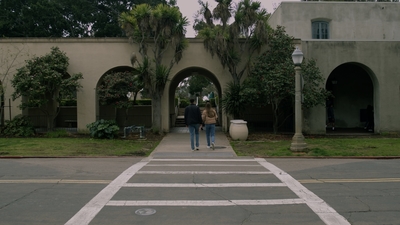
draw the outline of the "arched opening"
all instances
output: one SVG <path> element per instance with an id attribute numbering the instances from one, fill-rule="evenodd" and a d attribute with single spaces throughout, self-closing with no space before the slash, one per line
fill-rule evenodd
<path id="1" fill-rule="evenodd" d="M 222 124 L 222 110 L 220 104 L 220 99 L 222 95 L 222 91 L 220 82 L 214 74 L 208 70 L 200 67 L 190 67 L 182 70 L 176 74 L 173 78 L 170 83 L 169 90 L 169 127 L 181 126 L 179 125 L 183 122 L 179 122 L 179 118 L 177 121 L 178 116 L 182 121 L 182 109 L 179 109 L 178 103 L 175 99 L 175 94 L 178 87 L 181 82 L 187 78 L 193 76 L 203 76 L 209 80 L 214 86 L 217 92 L 213 94 L 216 98 L 214 107 L 217 111 L 219 115 L 219 124 Z M 203 94 L 209 94 L 204 92 Z M 189 98 L 189 96 L 186 97 Z"/>
<path id="2" fill-rule="evenodd" d="M 138 100 L 142 98 L 140 94 L 138 94 L 135 99 L 134 93 L 127 92 L 124 97 L 129 101 L 132 101 L 136 100 L 135 104 L 130 107 L 119 107 L 115 104 L 101 104 L 100 101 L 98 92 L 100 85 L 104 84 L 104 79 L 107 75 L 122 72 L 120 73 L 127 72 L 133 76 L 134 68 L 126 66 L 122 66 L 113 68 L 104 73 L 100 78 L 96 86 L 96 120 L 104 119 L 105 120 L 115 120 L 120 128 L 128 126 L 140 126 L 151 127 L 151 100 L 143 100 L 139 102 Z"/>
<path id="3" fill-rule="evenodd" d="M 50 127 L 59 129 L 63 129 L 72 132 L 77 132 L 77 91 L 67 94 L 60 90 L 57 90 L 53 95 L 58 95 L 58 99 L 55 99 L 51 96 L 47 96 L 48 103 L 41 106 L 36 106 L 28 107 L 23 110 L 23 115 L 27 116 L 30 120 L 32 125 L 35 127 L 38 132 L 48 132 Z M 61 79 L 68 79 L 72 76 L 66 72 Z M 22 100 L 23 102 L 27 100 L 29 96 L 22 96 Z"/>
<path id="4" fill-rule="evenodd" d="M 367 109 L 368 105 L 372 106 L 375 109 L 377 104 L 374 100 L 377 87 L 377 81 L 371 70 L 367 67 L 361 64 L 352 62 L 343 64 L 335 68 L 329 76 L 325 88 L 333 94 L 333 98 L 328 100 L 333 104 L 335 122 L 334 126 L 336 131 L 354 129 L 358 131 L 364 130 L 368 121 L 372 123 L 368 117 Z M 374 120 L 375 125 L 365 130 L 368 131 L 373 132 L 378 122 Z M 327 127 L 328 131 L 332 130 L 332 127 Z M 374 109 L 373 114 L 377 113 Z M 373 115 L 372 118 L 378 118 Z"/>
<path id="5" fill-rule="evenodd" d="M 59 105 L 59 112 L 56 118 L 56 125 L 59 127 L 64 127 L 68 130 L 73 131 L 77 129 L 77 93 L 76 90 L 72 96 L 59 96 L 62 97 L 61 101 Z M 70 76 L 71 75 L 67 75 L 63 78 L 69 78 Z"/>

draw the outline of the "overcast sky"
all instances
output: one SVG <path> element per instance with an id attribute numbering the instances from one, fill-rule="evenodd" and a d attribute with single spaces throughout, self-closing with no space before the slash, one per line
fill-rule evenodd
<path id="1" fill-rule="evenodd" d="M 199 9 L 200 9 L 200 5 L 198 4 L 198 0 L 177 0 L 177 4 L 182 14 L 188 18 L 190 22 L 190 25 L 186 27 L 187 30 L 186 37 L 194 37 L 195 33 L 192 27 L 193 26 L 194 16 Z M 262 3 L 262 7 L 266 9 L 268 13 L 272 13 L 279 5 L 282 1 L 300 1 L 298 0 L 257 0 Z M 212 9 L 214 8 L 216 4 L 215 0 L 203 0 L 204 2 L 208 2 Z M 235 3 L 239 2 L 239 0 L 233 0 Z"/>

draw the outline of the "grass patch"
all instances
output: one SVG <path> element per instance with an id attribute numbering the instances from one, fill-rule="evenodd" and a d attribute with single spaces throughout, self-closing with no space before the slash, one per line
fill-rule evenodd
<path id="1" fill-rule="evenodd" d="M 118 139 L 110 140 L 83 138 L 56 138 L 45 137 L 41 138 L 3 138 L 0 141 L 0 155 L 9 157 L 14 156 L 37 157 L 52 157 L 81 156 L 90 156 L 94 157 L 105 156 L 148 156 L 159 143 L 159 140 L 122 140 Z"/>
<path id="2" fill-rule="evenodd" d="M 291 140 L 287 139 L 281 140 L 246 141 L 231 141 L 232 146 L 237 155 L 242 156 L 268 157 L 291 156 L 303 156 L 326 157 L 336 157 L 343 156 L 354 157 L 377 156 L 381 156 L 385 157 L 392 156 L 400 156 L 400 138 L 388 138 L 380 136 L 378 137 L 367 137 L 345 138 L 340 138 L 336 137 L 332 138 L 328 137 L 314 138 L 306 138 L 307 148 L 304 152 L 299 153 L 290 151 Z"/>
<path id="3" fill-rule="evenodd" d="M 66 137 L 70 136 L 70 133 L 65 130 L 54 130 L 56 131 L 51 131 L 46 133 L 45 136 L 49 138 L 55 138 Z"/>
<path id="4" fill-rule="evenodd" d="M 63 132 L 55 131 L 39 137 L 31 138 L 0 138 L 0 156 L 13 157 L 25 156 L 26 157 L 85 157 L 120 156 L 139 156 L 144 157 L 149 156 L 162 139 L 162 135 L 153 135 L 149 132 L 146 136 L 146 139 L 139 139 L 138 133 L 127 139 L 94 139 L 90 138 L 86 135 L 73 135 Z M 303 152 L 292 152 L 290 149 L 291 141 L 291 137 L 283 135 L 264 134 L 259 136 L 253 135 L 249 141 L 230 141 L 231 145 L 238 156 L 269 157 L 302 157 L 306 156 L 315 157 L 359 157 L 372 156 L 381 157 L 400 156 L 400 139 L 398 135 L 388 135 L 353 137 L 325 137 L 327 136 L 316 137 L 306 136 L 307 149 Z"/>

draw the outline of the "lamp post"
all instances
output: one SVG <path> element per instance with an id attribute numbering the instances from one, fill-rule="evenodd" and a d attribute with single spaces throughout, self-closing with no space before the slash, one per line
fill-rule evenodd
<path id="1" fill-rule="evenodd" d="M 296 48 L 292 55 L 292 58 L 295 65 L 295 133 L 292 139 L 291 148 L 290 146 L 291 151 L 300 151 L 304 150 L 307 146 L 307 145 L 304 140 L 306 140 L 305 139 L 302 133 L 302 117 L 301 100 L 302 96 L 301 77 L 301 66 L 300 68 L 303 58 L 303 53 L 296 46 Z"/>

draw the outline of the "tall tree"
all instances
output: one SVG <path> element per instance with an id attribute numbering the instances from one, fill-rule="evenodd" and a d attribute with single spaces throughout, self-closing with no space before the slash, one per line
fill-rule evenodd
<path id="1" fill-rule="evenodd" d="M 57 116 L 59 112 L 59 105 L 62 99 L 72 99 L 76 93 L 77 89 L 81 86 L 78 80 L 83 79 L 83 75 L 80 73 L 69 76 L 67 72 L 69 57 L 57 47 L 52 47 L 50 53 L 40 57 L 34 57 L 31 59 L 26 61 L 26 66 L 19 68 L 11 81 L 14 91 L 12 95 L 13 100 L 14 100 L 20 97 L 25 97 L 19 107 L 23 109 L 30 107 L 39 107 L 42 112 L 47 116 L 47 129 L 54 129 L 54 120 Z"/>
<path id="2" fill-rule="evenodd" d="M 250 69 L 250 63 L 255 55 L 267 42 L 269 27 L 267 23 L 269 16 L 265 9 L 261 8 L 261 3 L 257 1 L 247 0 L 241 0 L 235 10 L 232 5 L 232 0 L 214 0 L 218 3 L 211 13 L 208 3 L 198 0 L 201 8 L 198 15 L 202 15 L 203 19 L 197 18 L 194 26 L 202 28 L 199 32 L 199 37 L 204 39 L 204 46 L 210 52 L 213 57 L 216 54 L 224 68 L 227 67 L 232 77 L 234 86 L 240 84 L 245 71 Z M 234 20 L 230 25 L 229 23 L 230 18 Z"/>
<path id="3" fill-rule="evenodd" d="M 293 104 L 295 85 L 295 74 L 293 61 L 291 56 L 294 50 L 293 41 L 293 37 L 288 36 L 283 27 L 278 26 L 277 29 L 270 32 L 268 45 L 269 49 L 259 56 L 254 66 L 258 70 L 253 70 L 244 83 L 247 93 L 252 93 L 253 98 L 249 98 L 250 103 L 257 106 L 264 106 L 271 105 L 273 113 L 273 128 L 275 134 L 279 127 L 282 123 L 281 119 L 288 116 L 285 110 L 284 104 L 289 103 L 290 109 Z M 302 66 L 302 75 L 304 82 L 303 92 L 304 101 L 302 104 L 303 107 L 310 108 L 320 104 L 324 104 L 329 94 L 322 85 L 324 80 L 320 71 L 316 65 L 315 60 L 304 60 Z"/>
<path id="4" fill-rule="evenodd" d="M 0 3 L 0 21 L 0 28 L 1 36 L 10 37 L 59 37 L 63 36 L 64 27 L 68 26 L 61 12 L 62 8 L 53 1 L 43 0 L 32 1 L 34 0 L 22 0 L 18 1 L 8 0 L 2 0 Z"/>
<path id="5" fill-rule="evenodd" d="M 129 12 L 134 6 L 146 3 L 152 6 L 156 6 L 158 4 L 176 4 L 172 1 L 168 2 L 167 0 L 92 0 L 93 2 L 92 6 L 93 16 L 91 22 L 90 20 L 91 25 L 90 29 L 92 36 L 99 37 L 120 37 L 125 36 L 124 32 L 121 28 L 119 24 L 119 17 L 121 13 L 125 12 Z"/>
<path id="6" fill-rule="evenodd" d="M 124 36 L 124 31 L 119 27 L 118 18 L 121 13 L 129 11 L 134 5 L 145 3 L 153 5 L 168 2 L 164 0 L 65 0 L 0 0 L 0 35 L 3 37 L 86 37 L 90 36 L 99 37 L 117 37 Z M 171 0 L 170 4 L 175 4 Z"/>
<path id="7" fill-rule="evenodd" d="M 142 57 L 142 61 L 137 60 L 136 54 L 133 54 L 131 60 L 133 66 L 139 71 L 139 75 L 152 98 L 152 126 L 153 132 L 159 133 L 161 126 L 161 100 L 170 72 L 174 65 L 181 60 L 184 50 L 187 46 L 187 41 L 185 38 L 186 29 L 185 28 L 188 24 L 187 18 L 183 16 L 177 7 L 164 4 L 160 4 L 155 7 L 146 4 L 142 4 L 134 7 L 130 12 L 121 14 L 121 24 L 127 35 L 134 43 L 138 44 L 139 49 L 139 53 Z M 173 56 L 170 61 L 166 63 L 164 55 L 167 53 Z"/>

